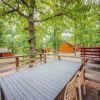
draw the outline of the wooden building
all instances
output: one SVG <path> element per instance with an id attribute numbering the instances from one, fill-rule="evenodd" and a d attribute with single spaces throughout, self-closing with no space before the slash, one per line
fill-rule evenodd
<path id="1" fill-rule="evenodd" d="M 42 48 L 40 52 L 43 53 L 47 53 L 51 52 L 51 48 L 43 48 L 43 50 Z"/>
<path id="2" fill-rule="evenodd" d="M 59 46 L 59 51 L 58 49 L 59 53 L 73 53 L 75 50 L 74 46 L 68 43 L 64 43 L 66 44 L 63 44 Z"/>
<path id="3" fill-rule="evenodd" d="M 0 48 L 0 57 L 5 57 L 12 56 L 15 55 L 11 52 L 12 51 L 7 49 L 7 48 Z"/>

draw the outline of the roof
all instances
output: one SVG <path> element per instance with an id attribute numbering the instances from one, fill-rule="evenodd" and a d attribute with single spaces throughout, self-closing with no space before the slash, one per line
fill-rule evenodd
<path id="1" fill-rule="evenodd" d="M 10 52 L 12 51 L 7 48 L 0 48 L 0 53 L 3 53 Z"/>
<path id="2" fill-rule="evenodd" d="M 65 43 L 60 45 L 64 45 L 67 44 L 73 47 L 74 49 L 74 46 L 73 45 L 68 43 Z"/>

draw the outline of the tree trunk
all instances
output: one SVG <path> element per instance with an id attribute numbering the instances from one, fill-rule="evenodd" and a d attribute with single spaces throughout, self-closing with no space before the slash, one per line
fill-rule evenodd
<path id="1" fill-rule="evenodd" d="M 29 43 L 30 41 L 30 47 L 31 45 L 30 49 L 30 53 L 33 54 L 34 54 L 35 50 L 35 44 L 36 46 L 35 40 L 35 36 L 34 23 L 34 12 L 35 4 L 35 0 L 30 0 L 30 7 L 31 9 L 29 11 L 28 22 L 29 26 L 28 30 L 29 28 L 30 39 Z"/>
<path id="2" fill-rule="evenodd" d="M 31 47 L 30 48 L 30 52 L 32 55 L 35 51 L 35 44 L 36 46 L 35 39 L 35 33 L 33 20 L 33 16 L 32 16 L 28 18 L 29 28 L 30 39 L 29 42 Z"/>
<path id="3" fill-rule="evenodd" d="M 30 36 L 30 42 L 29 40 L 30 44 L 30 47 L 31 45 L 30 50 L 30 54 L 34 54 L 31 56 L 30 57 L 31 61 L 29 62 L 31 62 L 29 67 L 33 67 L 33 63 L 35 63 L 35 54 L 34 56 L 36 43 L 35 40 L 36 42 L 35 37 L 34 23 L 34 10 L 35 4 L 35 0 L 30 0 L 30 8 L 31 8 L 29 12 L 28 20 L 29 28 L 28 27 Z"/>
<path id="4" fill-rule="evenodd" d="M 33 16 L 32 16 L 28 18 L 29 28 L 30 40 L 29 39 L 30 47 L 30 54 L 32 54 L 30 57 L 30 63 L 29 67 L 33 67 L 33 65 L 35 62 L 35 54 L 34 56 L 36 43 L 35 40 L 35 32 L 34 27 Z"/>

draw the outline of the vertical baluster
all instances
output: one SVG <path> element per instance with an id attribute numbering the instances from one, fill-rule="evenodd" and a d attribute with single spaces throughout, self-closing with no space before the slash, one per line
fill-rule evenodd
<path id="1" fill-rule="evenodd" d="M 19 57 L 16 57 L 16 68 L 18 72 L 19 69 Z"/>

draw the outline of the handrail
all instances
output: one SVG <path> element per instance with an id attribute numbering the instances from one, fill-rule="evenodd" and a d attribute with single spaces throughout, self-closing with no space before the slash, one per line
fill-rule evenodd
<path id="1" fill-rule="evenodd" d="M 91 57 L 100 58 L 100 47 L 94 47 L 90 48 L 81 48 L 81 57 L 87 57 L 85 56 Z"/>
<path id="2" fill-rule="evenodd" d="M 16 64 L 16 69 L 19 70 L 19 67 L 20 67 L 20 62 L 22 62 L 22 61 L 26 61 L 26 59 L 25 60 L 20 60 L 20 57 L 29 57 L 27 60 L 29 60 L 30 63 L 34 63 L 36 60 L 36 56 L 39 55 L 39 58 L 41 62 L 44 62 L 45 63 L 47 62 L 47 56 L 51 55 L 57 57 L 58 60 L 60 60 L 61 59 L 61 57 L 77 58 L 77 59 L 81 59 L 83 64 L 85 64 L 85 60 L 95 60 L 94 58 L 91 57 L 78 57 L 78 56 L 69 56 L 64 54 L 54 54 L 54 53 L 51 54 L 51 53 L 34 53 L 35 54 L 17 55 L 18 56 L 0 57 L 0 59 L 9 59 L 9 58 L 14 58 L 15 60 L 14 62 Z M 100 59 L 95 59 L 100 61 Z M 33 56 L 33 59 L 32 56 Z M 31 56 L 31 57 L 30 56 Z M 7 63 L 7 62 L 6 62 Z"/>
<path id="3" fill-rule="evenodd" d="M 50 55 L 63 57 L 68 57 L 73 58 L 86 59 L 90 59 L 90 60 L 95 58 L 89 57 L 85 57 L 73 56 L 69 56 L 65 54 L 55 54 L 51 53 L 53 54 L 49 53 L 33 53 L 35 54 L 30 54 L 22 55 L 12 56 L 4 57 L 0 57 L 0 59 L 6 59 L 10 58 L 23 57 L 31 56 L 40 55 Z"/>
<path id="4" fill-rule="evenodd" d="M 32 54 L 30 54 L 20 55 L 10 56 L 4 57 L 0 57 L 0 59 L 4 59 L 11 58 L 21 57 L 34 56 L 36 53 Z"/>

